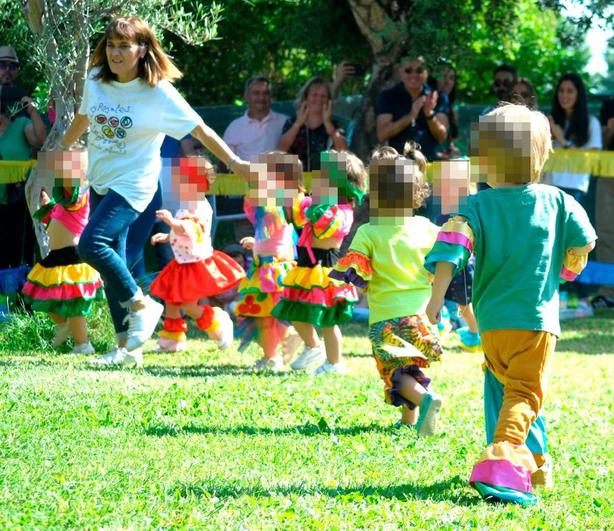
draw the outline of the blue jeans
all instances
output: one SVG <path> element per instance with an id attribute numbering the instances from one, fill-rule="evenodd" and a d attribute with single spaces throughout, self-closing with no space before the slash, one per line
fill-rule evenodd
<path id="1" fill-rule="evenodd" d="M 128 312 L 127 304 L 137 292 L 138 287 L 128 268 L 126 260 L 126 241 L 129 228 L 139 216 L 139 212 L 132 208 L 122 196 L 111 190 L 106 195 L 101 196 L 90 190 L 92 213 L 88 223 L 80 239 L 78 250 L 83 260 L 96 269 L 102 277 L 112 319 L 117 336 L 124 337 L 129 326 L 123 321 Z"/>
<path id="2" fill-rule="evenodd" d="M 144 254 L 144 250 L 147 244 L 153 228 L 155 232 L 170 233 L 170 227 L 156 219 L 156 211 L 163 207 L 162 193 L 160 183 L 156 192 L 151 202 L 130 227 L 128 233 L 126 244 L 126 260 L 130 271 L 137 280 L 145 276 L 146 272 Z M 175 257 L 169 243 L 155 245 L 155 252 L 158 264 L 158 270 L 162 269 Z"/>

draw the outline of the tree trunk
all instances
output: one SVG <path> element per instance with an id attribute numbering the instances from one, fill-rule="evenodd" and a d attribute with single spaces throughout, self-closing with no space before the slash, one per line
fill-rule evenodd
<path id="1" fill-rule="evenodd" d="M 393 80 L 395 67 L 407 46 L 407 40 L 409 35 L 406 21 L 411 9 L 411 3 L 406 2 L 383 0 L 348 0 L 351 9 L 358 26 L 366 39 L 369 43 L 373 52 L 374 61 L 371 80 L 367 88 L 357 117 L 356 131 L 353 137 L 351 148 L 361 159 L 366 160 L 375 145 L 377 145 L 375 104 L 379 93 Z"/>

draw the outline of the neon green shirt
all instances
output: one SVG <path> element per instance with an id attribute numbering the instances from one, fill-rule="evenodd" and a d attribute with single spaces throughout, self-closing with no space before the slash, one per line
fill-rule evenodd
<path id="1" fill-rule="evenodd" d="M 423 313 L 431 295 L 431 276 L 423 266 L 425 257 L 435 242 L 439 228 L 424 217 L 414 216 L 403 220 L 401 224 L 386 224 L 385 220 L 378 220 L 377 224 L 369 223 L 359 227 L 350 246 L 348 254 L 355 251 L 367 257 L 373 270 L 372 276 L 368 281 L 367 291 L 369 306 L 369 320 L 370 324 L 390 319 Z"/>

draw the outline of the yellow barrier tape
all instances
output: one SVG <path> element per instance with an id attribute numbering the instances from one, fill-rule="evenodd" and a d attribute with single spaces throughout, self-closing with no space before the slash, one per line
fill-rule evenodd
<path id="1" fill-rule="evenodd" d="M 0 160 L 0 184 L 9 184 L 22 182 L 26 180 L 32 167 L 37 163 L 33 160 L 25 161 L 8 161 Z"/>

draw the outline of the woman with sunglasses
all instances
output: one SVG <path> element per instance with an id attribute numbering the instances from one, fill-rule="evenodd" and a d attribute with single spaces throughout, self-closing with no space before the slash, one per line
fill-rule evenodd
<path id="1" fill-rule="evenodd" d="M 377 121 L 376 126 L 377 137 L 379 142 L 386 142 L 399 152 L 403 152 L 404 145 L 408 141 L 413 141 L 421 146 L 421 151 L 429 161 L 435 160 L 437 156 L 438 146 L 446 140 L 448 134 L 449 122 L 445 100 L 439 100 L 437 91 L 427 85 L 428 72 L 422 56 L 414 57 L 408 56 L 401 59 L 399 66 L 400 83 L 384 91 L 379 95 L 376 106 Z"/>

